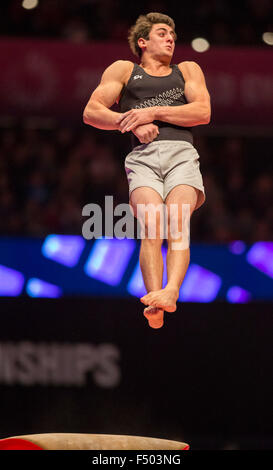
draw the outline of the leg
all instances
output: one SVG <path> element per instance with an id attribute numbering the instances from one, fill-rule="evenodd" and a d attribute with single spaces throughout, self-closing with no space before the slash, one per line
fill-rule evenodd
<path id="1" fill-rule="evenodd" d="M 135 189 L 132 193 L 130 199 L 130 204 L 134 212 L 134 216 L 138 218 L 140 224 L 143 228 L 143 233 L 144 237 L 141 241 L 140 256 L 139 255 L 140 266 L 143 278 L 144 284 L 148 293 L 152 291 L 156 291 L 162 288 L 163 270 L 163 261 L 161 248 L 162 246 L 163 239 L 160 238 L 160 218 L 159 213 L 156 213 L 154 219 L 151 213 L 151 209 L 146 206 L 151 203 L 155 207 L 159 207 L 163 205 L 163 200 L 157 192 L 151 188 L 147 187 L 141 187 Z M 149 307 L 144 310 L 144 315 L 148 320 L 151 327 L 156 328 L 160 328 L 163 324 L 164 310 L 149 306 Z M 149 229 L 154 221 L 154 238 L 149 238 Z M 144 211 L 140 210 L 141 206 Z"/>
<path id="2" fill-rule="evenodd" d="M 188 268 L 190 257 L 190 248 L 185 246 L 179 247 L 183 240 L 181 235 L 183 226 L 182 209 L 182 204 L 189 204 L 190 208 L 189 215 L 191 216 L 196 206 L 198 195 L 198 190 L 188 185 L 178 185 L 170 192 L 166 200 L 166 204 L 168 209 L 168 241 L 167 264 L 167 271 L 168 281 L 166 287 L 156 292 L 151 292 L 140 300 L 145 304 L 151 305 L 163 308 L 168 312 L 172 312 L 176 310 L 176 303 L 179 295 L 179 291 Z M 171 205 L 173 205 L 173 208 L 178 210 L 172 210 Z"/>

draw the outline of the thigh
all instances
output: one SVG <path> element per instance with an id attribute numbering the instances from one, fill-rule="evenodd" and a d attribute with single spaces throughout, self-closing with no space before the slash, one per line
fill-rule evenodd
<path id="1" fill-rule="evenodd" d="M 163 199 L 164 186 L 159 163 L 159 158 L 157 146 L 152 144 L 141 146 L 141 150 L 134 150 L 125 158 L 125 169 L 127 176 L 129 186 L 130 202 L 133 208 L 136 203 L 146 204 L 146 200 L 153 203 L 158 194 Z"/>
<path id="2" fill-rule="evenodd" d="M 133 190 L 130 196 L 130 205 L 132 209 L 135 216 L 137 216 L 137 207 L 138 205 L 142 205 L 146 206 L 150 204 L 152 204 L 155 206 L 161 205 L 163 204 L 163 200 L 159 193 L 155 190 L 149 187 L 143 186 L 137 188 Z"/>
<path id="3" fill-rule="evenodd" d="M 167 159 L 166 165 L 167 171 L 164 177 L 164 200 L 178 198 L 178 200 L 182 200 L 185 198 L 189 199 L 189 203 L 194 204 L 195 196 L 197 192 L 197 199 L 195 205 L 194 210 L 201 206 L 205 200 L 205 193 L 202 176 L 200 170 L 199 155 L 195 148 L 190 144 L 186 142 L 182 142 L 178 145 L 173 145 L 172 155 Z"/>
<path id="4" fill-rule="evenodd" d="M 144 186 L 135 189 L 131 194 L 130 201 L 130 205 L 134 215 L 137 218 L 141 232 L 140 238 L 159 239 L 163 240 L 165 232 L 165 218 L 164 203 L 162 198 L 157 191 L 149 187 Z"/>
<path id="5" fill-rule="evenodd" d="M 168 208 L 171 205 L 177 205 L 178 209 L 182 211 L 182 204 L 190 204 L 190 215 L 195 210 L 198 199 L 199 193 L 199 189 L 196 188 L 189 185 L 179 184 L 172 189 L 169 193 L 166 199 L 165 203 Z"/>
<path id="6" fill-rule="evenodd" d="M 182 238 L 184 244 L 176 249 L 185 249 L 189 248 L 190 230 L 190 219 L 193 212 L 195 210 L 198 199 L 198 194 L 199 190 L 191 186 L 181 184 L 173 188 L 168 195 L 165 202 L 167 208 L 168 220 L 168 240 Z"/>

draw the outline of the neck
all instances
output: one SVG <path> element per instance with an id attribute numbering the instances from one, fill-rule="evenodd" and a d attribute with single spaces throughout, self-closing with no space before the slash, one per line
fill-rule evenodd
<path id="1" fill-rule="evenodd" d="M 171 61 L 169 57 L 159 58 L 152 57 L 148 57 L 143 54 L 141 58 L 140 66 L 141 66 L 145 69 L 152 70 L 150 71 L 156 72 L 160 71 L 165 72 L 170 68 L 170 63 Z"/>

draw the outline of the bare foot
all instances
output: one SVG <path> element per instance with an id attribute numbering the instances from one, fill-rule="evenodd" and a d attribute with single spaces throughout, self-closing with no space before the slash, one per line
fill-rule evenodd
<path id="1" fill-rule="evenodd" d="M 179 292 L 176 288 L 166 287 L 165 288 L 157 291 L 152 291 L 147 294 L 140 299 L 142 303 L 165 310 L 168 312 L 174 312 L 176 309 L 176 302 L 179 296 Z"/>
<path id="2" fill-rule="evenodd" d="M 164 319 L 164 310 L 156 307 L 150 306 L 148 306 L 148 307 L 144 309 L 144 315 L 147 319 L 150 327 L 156 329 L 160 328 L 163 326 L 164 322 L 163 317 Z"/>

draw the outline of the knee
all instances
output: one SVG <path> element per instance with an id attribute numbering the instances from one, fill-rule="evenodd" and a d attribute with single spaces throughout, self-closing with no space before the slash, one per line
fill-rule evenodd
<path id="1" fill-rule="evenodd" d="M 165 223 L 165 218 L 164 213 L 160 210 L 156 212 L 152 211 L 146 211 L 144 212 L 139 212 L 137 218 L 138 222 L 138 226 L 140 237 L 141 238 L 149 241 L 153 244 L 161 242 L 161 245 L 166 234 Z"/>
<path id="2" fill-rule="evenodd" d="M 152 246 L 160 245 L 161 246 L 165 237 L 165 233 L 159 222 L 154 225 L 152 225 L 148 223 L 146 223 L 141 227 L 140 225 L 139 234 L 139 238 L 147 244 L 151 245 Z"/>
<path id="3" fill-rule="evenodd" d="M 163 239 L 159 238 L 153 238 L 155 239 L 147 238 L 142 238 L 141 240 L 141 244 L 142 248 L 145 248 L 149 250 L 161 250 Z"/>
<path id="4" fill-rule="evenodd" d="M 168 224 L 167 237 L 168 241 L 179 240 L 185 240 L 183 241 L 189 240 L 190 234 L 190 223 L 191 213 L 190 206 L 182 211 L 170 213 L 168 219 Z"/>

